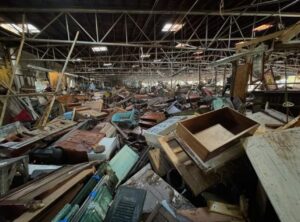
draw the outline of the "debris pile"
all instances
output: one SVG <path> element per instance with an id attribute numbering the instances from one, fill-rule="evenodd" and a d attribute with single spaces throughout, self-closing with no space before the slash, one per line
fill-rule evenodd
<path id="1" fill-rule="evenodd" d="M 285 158 L 298 158 L 300 125 L 298 117 L 285 124 L 281 119 L 285 114 L 268 108 L 255 113 L 245 109 L 246 105 L 237 98 L 215 97 L 208 89 L 183 91 L 178 91 L 172 98 L 171 93 L 164 93 L 159 97 L 150 93 L 136 94 L 122 87 L 112 95 L 101 92 L 86 95 L 60 96 L 57 100 L 64 111 L 57 115 L 50 115 L 46 125 L 41 127 L 16 121 L 0 127 L 0 196 L 0 219 L 7 221 L 129 221 L 135 222 L 140 221 L 190 221 L 194 222 L 211 221 L 254 221 L 267 219 L 274 208 L 281 219 L 280 207 L 273 202 L 285 200 L 272 196 L 288 185 L 283 177 L 294 180 L 294 189 L 299 185 L 298 179 L 290 178 L 299 168 L 298 164 L 291 173 L 289 163 Z M 273 167 L 280 167 L 281 176 L 272 177 Z M 297 190 L 290 189 L 290 193 L 299 199 Z M 267 200 L 266 195 L 270 198 L 273 208 Z M 295 207 L 289 211 L 293 217 Z M 271 156 L 263 151 L 268 150 Z M 289 196 L 283 198 L 293 198 Z"/>

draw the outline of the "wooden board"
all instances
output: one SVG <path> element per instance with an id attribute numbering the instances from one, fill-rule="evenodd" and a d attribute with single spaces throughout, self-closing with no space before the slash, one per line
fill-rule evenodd
<path id="1" fill-rule="evenodd" d="M 204 207 L 205 208 L 184 209 L 184 210 L 181 209 L 176 211 L 176 213 L 188 219 L 192 222 L 223 222 L 244 221 L 233 217 L 225 215 L 219 214 L 220 213 L 209 212 L 208 208 Z"/>
<path id="2" fill-rule="evenodd" d="M 214 157 L 205 162 L 199 158 L 191 148 L 181 139 L 175 134 L 175 138 L 181 145 L 183 149 L 200 169 L 206 174 L 211 172 L 215 172 L 220 168 L 230 161 L 237 159 L 245 153 L 242 145 L 240 142 L 236 144 Z"/>
<path id="3" fill-rule="evenodd" d="M 207 175 L 204 174 L 184 151 L 178 142 L 172 138 L 170 139 L 167 137 L 160 137 L 159 141 L 164 151 L 169 159 L 181 175 L 186 183 L 192 191 L 194 195 L 198 195 L 203 191 L 219 181 L 219 178 L 215 174 Z"/>
<path id="4" fill-rule="evenodd" d="M 149 159 L 151 163 L 151 165 L 153 169 L 158 175 L 162 177 L 165 176 L 170 168 L 163 154 L 159 148 L 156 148 L 149 150 L 148 155 L 149 155 Z"/>
<path id="5" fill-rule="evenodd" d="M 238 65 L 236 69 L 236 71 L 233 75 L 233 81 L 231 87 L 231 96 L 235 97 L 239 97 L 242 101 L 245 101 L 246 97 L 248 81 L 251 71 L 251 64 L 247 63 L 246 64 Z"/>
<path id="6" fill-rule="evenodd" d="M 267 90 L 277 90 L 278 88 L 274 75 L 272 69 L 270 69 L 266 71 L 263 75 L 263 82 Z"/>
<path id="7" fill-rule="evenodd" d="M 300 221 L 300 213 L 299 209 L 300 197 L 300 134 L 300 128 L 294 128 L 292 129 L 284 130 L 277 132 L 273 132 L 258 136 L 248 137 L 243 143 L 247 154 L 273 206 L 279 218 L 283 222 L 293 222 Z"/>
<path id="8" fill-rule="evenodd" d="M 43 204 L 46 206 L 42 208 L 32 212 L 27 211 L 15 220 L 13 221 L 17 222 L 19 221 L 21 222 L 26 221 L 30 221 L 40 213 L 44 211 L 46 208 L 48 206 L 55 201 L 61 196 L 78 183 L 79 183 L 87 176 L 93 174 L 94 170 L 92 169 L 87 169 L 82 171 L 57 189 L 45 198 L 43 200 Z"/>
<path id="9" fill-rule="evenodd" d="M 277 130 L 282 130 L 290 128 L 299 127 L 300 127 L 300 116 L 299 116 L 294 119 L 290 121 L 286 124 L 283 126 L 276 129 Z"/>
<path id="10" fill-rule="evenodd" d="M 255 132 L 254 135 L 258 135 L 263 134 L 267 132 L 273 131 L 273 129 L 266 127 L 266 124 L 282 124 L 282 122 L 270 116 L 263 112 L 258 112 L 254 113 L 246 113 L 246 116 L 251 119 L 259 123 L 260 123 L 260 125 Z"/>
<path id="11" fill-rule="evenodd" d="M 207 149 L 210 153 L 211 152 L 217 149 L 224 144 L 224 141 L 228 140 L 235 136 L 234 134 L 233 134 L 225 128 L 220 124 L 216 124 L 202 131 L 198 132 L 195 134 L 194 135 Z"/>
<path id="12" fill-rule="evenodd" d="M 99 118 L 107 116 L 107 113 L 105 112 L 100 112 L 93 110 L 84 110 L 78 111 L 80 110 L 76 109 L 76 113 L 75 117 L 78 118 Z"/>
<path id="13" fill-rule="evenodd" d="M 243 218 L 242 213 L 240 210 L 239 206 L 235 205 L 228 204 L 220 202 L 214 201 L 208 201 L 208 209 L 210 212 L 219 213 L 225 215 L 230 216 L 241 219 Z"/>
<path id="14" fill-rule="evenodd" d="M 101 112 L 103 104 L 103 100 L 99 100 L 95 101 L 88 101 L 83 104 L 84 107 L 87 107 L 91 109 L 96 111 Z"/>

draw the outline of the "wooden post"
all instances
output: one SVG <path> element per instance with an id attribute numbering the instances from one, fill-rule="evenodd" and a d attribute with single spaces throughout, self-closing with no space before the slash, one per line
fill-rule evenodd
<path id="1" fill-rule="evenodd" d="M 65 62 L 60 76 L 59 77 L 56 87 L 55 92 L 56 93 L 59 91 L 64 74 L 68 64 L 70 58 L 75 45 L 79 35 L 79 31 L 77 31 L 76 35 L 73 41 L 72 45 Z M 44 114 L 39 123 L 39 125 L 43 127 L 47 124 L 48 118 L 49 116 L 55 101 L 56 97 L 56 95 L 55 94 L 52 98 L 52 99 Z"/>
<path id="2" fill-rule="evenodd" d="M 6 110 L 9 98 L 8 96 L 9 96 L 11 92 L 9 89 L 11 89 L 13 84 L 14 79 L 17 68 L 18 65 L 21 57 L 21 53 L 24 45 L 25 39 L 25 31 L 24 33 L 25 27 L 24 25 L 25 21 L 25 16 L 23 13 L 22 22 L 22 37 L 20 45 L 18 51 L 15 65 L 12 68 L 12 73 L 9 84 L 9 88 L 6 94 L 7 96 L 4 100 L 1 114 L 0 119 L 0 126 L 2 126 Z"/>

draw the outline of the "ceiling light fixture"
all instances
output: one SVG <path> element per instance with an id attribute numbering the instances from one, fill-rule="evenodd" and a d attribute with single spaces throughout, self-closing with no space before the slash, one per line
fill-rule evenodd
<path id="1" fill-rule="evenodd" d="M 23 24 L 21 23 L 16 24 L 14 23 L 1 23 L 0 26 L 1 27 L 6 30 L 18 35 L 21 35 L 23 31 L 26 33 L 30 33 L 31 34 L 35 33 L 39 33 L 40 31 L 37 27 L 29 23 L 24 24 L 24 29 L 23 28 Z"/>
<path id="2" fill-rule="evenodd" d="M 108 51 L 108 48 L 105 46 L 95 46 L 93 47 L 92 48 L 93 52 L 103 52 Z"/>
<path id="3" fill-rule="evenodd" d="M 176 44 L 175 48 L 188 49 L 192 49 L 196 48 L 196 47 L 186 43 L 177 43 L 177 46 Z"/>
<path id="4" fill-rule="evenodd" d="M 162 31 L 165 32 L 178 32 L 184 25 L 185 24 L 177 23 L 173 23 L 175 24 L 169 23 L 167 23 L 163 26 Z"/>
<path id="5" fill-rule="evenodd" d="M 103 66 L 106 67 L 112 66 L 112 63 L 104 63 Z"/>
<path id="6" fill-rule="evenodd" d="M 268 24 L 263 24 L 254 28 L 252 31 L 254 32 L 258 32 L 266 30 L 274 26 L 273 25 L 273 24 L 268 23 L 270 24 L 266 23 Z"/>
<path id="7" fill-rule="evenodd" d="M 152 55 L 149 54 L 141 54 L 140 58 L 148 58 Z"/>
<path id="8" fill-rule="evenodd" d="M 203 50 L 198 50 L 194 52 L 193 55 L 199 55 L 203 54 Z"/>

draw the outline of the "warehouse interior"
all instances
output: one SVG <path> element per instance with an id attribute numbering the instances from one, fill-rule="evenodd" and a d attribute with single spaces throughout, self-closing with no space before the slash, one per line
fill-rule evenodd
<path id="1" fill-rule="evenodd" d="M 21 1 L 7 0 L 0 3 L 0 221 L 60 221 L 197 222 L 246 222 L 267 221 L 300 222 L 299 202 L 300 198 L 300 121 L 300 0 L 294 0 L 151 0 L 145 1 L 131 0 L 91 1 L 69 0 L 33 0 Z"/>

